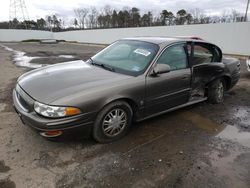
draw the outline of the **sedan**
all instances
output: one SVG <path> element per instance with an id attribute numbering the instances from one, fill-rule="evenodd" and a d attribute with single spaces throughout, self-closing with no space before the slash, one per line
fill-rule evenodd
<path id="1" fill-rule="evenodd" d="M 224 92 L 232 88 L 238 82 L 240 71 L 238 59 L 223 58 L 219 47 L 203 40 L 181 37 L 166 38 L 162 37 L 137 37 L 123 39 L 116 41 L 86 61 L 75 61 L 48 66 L 28 72 L 20 77 L 13 92 L 13 100 L 15 108 L 23 123 L 34 129 L 42 136 L 48 138 L 58 137 L 70 132 L 74 131 L 92 135 L 95 140 L 101 143 L 106 143 L 114 141 L 126 135 L 134 122 L 143 120 L 193 104 L 207 100 L 212 103 L 222 103 L 224 98 Z"/>

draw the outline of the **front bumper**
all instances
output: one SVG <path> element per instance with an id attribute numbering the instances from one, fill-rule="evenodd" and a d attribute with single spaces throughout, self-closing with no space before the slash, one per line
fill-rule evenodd
<path id="1" fill-rule="evenodd" d="M 16 111 L 24 124 L 27 125 L 32 128 L 39 132 L 55 131 L 59 131 L 59 130 L 63 132 L 63 134 L 71 132 L 79 132 L 80 129 L 82 133 L 87 136 L 91 133 L 92 127 L 96 113 L 87 113 L 74 116 L 71 117 L 59 118 L 56 119 L 43 117 L 39 115 L 33 110 L 33 106 L 34 100 L 29 96 L 17 85 L 17 86 L 13 91 L 13 104 Z"/>

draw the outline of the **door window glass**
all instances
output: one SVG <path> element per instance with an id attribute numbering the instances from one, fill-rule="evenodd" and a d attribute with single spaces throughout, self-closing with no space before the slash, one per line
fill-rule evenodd
<path id="1" fill-rule="evenodd" d="M 209 63 L 212 62 L 213 58 L 213 55 L 209 49 L 210 48 L 207 48 L 203 45 L 195 44 L 194 47 L 194 51 L 192 61 L 193 65 L 197 65 L 205 63 Z"/>
<path id="2" fill-rule="evenodd" d="M 168 48 L 163 52 L 157 61 L 157 64 L 166 64 L 170 66 L 171 70 L 176 70 L 183 69 L 187 68 L 187 58 L 183 43 L 179 45 L 175 45 Z"/>

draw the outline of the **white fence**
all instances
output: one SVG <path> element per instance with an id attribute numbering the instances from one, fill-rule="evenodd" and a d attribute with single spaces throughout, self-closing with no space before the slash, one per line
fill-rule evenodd
<path id="1" fill-rule="evenodd" d="M 18 41 L 26 39 L 49 39 L 47 38 L 59 39 L 69 41 L 73 41 L 85 43 L 91 43 L 108 44 L 118 39 L 126 37 L 143 36 L 196 36 L 200 37 L 217 45 L 222 48 L 223 52 L 227 54 L 245 55 L 250 56 L 250 22 L 243 23 L 235 23 L 213 24 L 192 25 L 172 26 L 147 27 L 133 28 L 102 29 L 92 30 L 71 31 L 55 33 L 48 32 L 44 31 L 6 30 L 0 30 L 0 41 Z"/>
<path id="2" fill-rule="evenodd" d="M 51 32 L 46 31 L 28 30 L 23 30 L 5 29 L 0 29 L 0 41 L 7 42 L 11 42 L 20 41 L 28 39 L 49 39 L 54 38 L 54 34 Z"/>

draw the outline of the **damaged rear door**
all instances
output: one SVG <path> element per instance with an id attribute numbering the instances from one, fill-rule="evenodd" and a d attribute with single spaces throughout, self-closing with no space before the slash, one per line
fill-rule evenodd
<path id="1" fill-rule="evenodd" d="M 212 80 L 220 75 L 224 72 L 225 66 L 221 61 L 222 57 L 221 51 L 217 46 L 203 42 L 193 42 L 188 44 L 188 49 L 189 57 L 192 68 L 192 91 L 193 91 L 192 95 L 204 95 L 206 85 Z"/>

